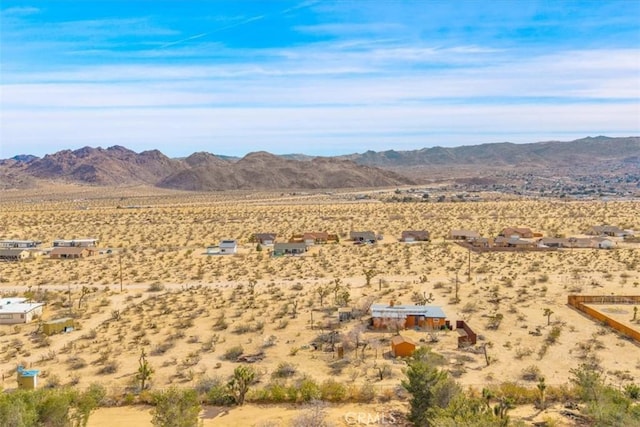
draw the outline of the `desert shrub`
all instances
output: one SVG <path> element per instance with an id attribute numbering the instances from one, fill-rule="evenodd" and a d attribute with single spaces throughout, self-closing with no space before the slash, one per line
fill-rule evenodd
<path id="1" fill-rule="evenodd" d="M 149 292 L 159 292 L 164 290 L 164 285 L 158 282 L 155 282 L 150 285 L 147 290 Z"/>
<path id="2" fill-rule="evenodd" d="M 83 368 L 87 366 L 87 362 L 83 359 L 77 356 L 73 356 L 69 358 L 68 358 L 66 362 L 68 365 L 70 369 L 75 370 Z"/>
<path id="3" fill-rule="evenodd" d="M 321 399 L 321 392 L 319 387 L 317 383 L 311 378 L 306 377 L 297 382 L 298 397 L 298 401 L 303 402 L 309 402 L 315 400 Z"/>
<path id="4" fill-rule="evenodd" d="M 117 372 L 119 366 L 117 361 L 109 361 L 97 371 L 98 374 L 103 375 L 113 374 L 113 373 Z"/>
<path id="5" fill-rule="evenodd" d="M 235 361 L 238 357 L 242 355 L 244 351 L 243 347 L 241 345 L 237 345 L 230 348 L 226 350 L 222 356 L 223 359 L 226 360 Z"/>
<path id="6" fill-rule="evenodd" d="M 332 402 L 339 402 L 344 401 L 347 396 L 347 388 L 341 383 L 333 379 L 326 379 L 320 386 L 320 391 L 322 400 Z"/>
<path id="7" fill-rule="evenodd" d="M 287 362 L 281 362 L 276 369 L 272 374 L 272 378 L 286 378 L 291 377 L 295 375 L 297 371 L 296 366 L 291 363 Z"/>
<path id="8" fill-rule="evenodd" d="M 197 427 L 199 423 L 199 415 L 201 408 L 196 391 L 192 389 L 179 389 L 174 386 L 164 391 L 158 392 L 153 395 L 153 402 L 155 406 L 152 410 L 152 425 L 160 427 Z"/>
<path id="9" fill-rule="evenodd" d="M 555 344 L 557 341 L 561 333 L 561 328 L 558 326 L 553 326 L 551 331 L 549 333 L 545 339 L 545 341 L 549 344 Z"/>
<path id="10" fill-rule="evenodd" d="M 530 365 L 522 370 L 521 374 L 521 378 L 524 380 L 529 381 L 537 381 L 540 376 L 540 370 L 537 366 L 533 365 Z"/>

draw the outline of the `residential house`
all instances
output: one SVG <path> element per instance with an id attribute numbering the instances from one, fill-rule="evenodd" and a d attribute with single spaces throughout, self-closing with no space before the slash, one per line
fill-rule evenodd
<path id="1" fill-rule="evenodd" d="M 468 243 L 472 246 L 478 248 L 488 248 L 492 246 L 493 242 L 493 240 L 486 237 L 479 237 L 469 240 Z"/>
<path id="2" fill-rule="evenodd" d="M 450 239 L 455 240 L 466 241 L 470 241 L 474 239 L 477 239 L 481 237 L 479 233 L 475 231 L 469 230 L 457 230 L 455 229 L 450 231 L 449 236 Z"/>
<path id="3" fill-rule="evenodd" d="M 616 226 L 608 225 L 604 225 L 600 226 L 593 226 L 588 230 L 587 230 L 586 234 L 599 236 L 603 235 L 613 237 L 625 237 L 634 234 L 628 231 L 623 230 Z"/>
<path id="4" fill-rule="evenodd" d="M 95 254 L 95 250 L 87 247 L 56 247 L 51 250 L 50 255 L 50 259 L 75 259 L 84 258 Z"/>
<path id="5" fill-rule="evenodd" d="M 440 307 L 436 306 L 408 305 L 396 305 L 393 301 L 388 305 L 380 303 L 372 304 L 370 309 L 372 317 L 371 324 L 374 329 L 401 329 L 419 327 L 423 328 L 438 329 L 446 325 L 446 315 Z"/>
<path id="6" fill-rule="evenodd" d="M 306 232 L 302 234 L 294 234 L 288 243 L 304 243 L 308 246 L 312 246 L 318 244 L 337 243 L 339 240 L 337 234 L 330 234 L 326 232 Z"/>
<path id="7" fill-rule="evenodd" d="M 523 249 L 531 249 L 536 247 L 536 243 L 532 241 L 526 240 L 521 239 L 516 237 L 507 237 L 499 236 L 494 239 L 494 247 L 503 247 Z"/>
<path id="8" fill-rule="evenodd" d="M 400 335 L 397 335 L 391 338 L 391 352 L 394 357 L 408 357 L 412 356 L 416 349 L 417 344 L 414 341 L 407 337 L 404 337 Z"/>
<path id="9" fill-rule="evenodd" d="M 350 234 L 350 239 L 355 242 L 366 243 L 375 243 L 377 239 L 376 234 L 372 231 L 351 231 Z"/>
<path id="10" fill-rule="evenodd" d="M 273 250 L 273 256 L 295 255 L 299 255 L 304 254 L 307 250 L 307 245 L 304 243 L 275 243 Z"/>
<path id="11" fill-rule="evenodd" d="M 20 261 L 29 258 L 30 254 L 29 250 L 23 249 L 0 249 L 0 261 Z"/>
<path id="12" fill-rule="evenodd" d="M 94 247 L 97 245 L 98 239 L 92 238 L 82 238 L 80 239 L 73 239 L 69 240 L 65 239 L 58 239 L 53 241 L 53 247 Z"/>
<path id="13" fill-rule="evenodd" d="M 274 245 L 276 241 L 277 235 L 276 233 L 256 233 L 253 235 L 253 239 L 258 243 L 265 246 L 270 246 Z"/>
<path id="14" fill-rule="evenodd" d="M 555 248 L 564 248 L 571 247 L 570 239 L 566 238 L 544 237 L 538 240 L 538 247 Z"/>
<path id="15" fill-rule="evenodd" d="M 415 242 L 426 241 L 426 242 L 430 241 L 430 235 L 428 231 L 424 230 L 407 230 L 402 232 L 400 241 L 408 243 Z"/>
<path id="16" fill-rule="evenodd" d="M 0 243 L 0 248 L 7 249 L 13 248 L 26 249 L 33 248 L 37 248 L 41 243 L 40 241 L 28 240 L 2 240 Z"/>
<path id="17" fill-rule="evenodd" d="M 34 317 L 42 315 L 44 303 L 38 303 L 30 302 L 25 298 L 17 298 L 0 298 L 0 324 L 11 324 L 28 323 L 32 321 Z"/>
<path id="18" fill-rule="evenodd" d="M 236 240 L 230 239 L 224 239 L 226 240 L 221 240 L 219 246 L 221 256 L 222 255 L 226 255 L 233 254 L 237 253 L 238 244 Z"/>
<path id="19" fill-rule="evenodd" d="M 207 246 L 205 254 L 208 255 L 229 255 L 237 253 L 237 249 L 238 245 L 236 240 L 230 239 L 224 239 L 226 240 L 221 240 L 219 245 Z"/>
<path id="20" fill-rule="evenodd" d="M 498 235 L 499 237 L 514 238 L 524 238 L 543 237 L 541 236 L 536 236 L 530 228 L 520 227 L 507 227 L 502 230 Z"/>
<path id="21" fill-rule="evenodd" d="M 593 239 L 595 247 L 599 248 L 600 249 L 612 249 L 616 247 L 616 243 L 613 239 L 601 237 L 597 237 Z"/>

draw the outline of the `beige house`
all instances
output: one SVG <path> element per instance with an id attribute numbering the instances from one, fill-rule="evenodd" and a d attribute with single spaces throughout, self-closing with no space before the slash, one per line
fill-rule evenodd
<path id="1" fill-rule="evenodd" d="M 0 249 L 0 261 L 20 261 L 29 258 L 30 252 L 24 249 Z"/>

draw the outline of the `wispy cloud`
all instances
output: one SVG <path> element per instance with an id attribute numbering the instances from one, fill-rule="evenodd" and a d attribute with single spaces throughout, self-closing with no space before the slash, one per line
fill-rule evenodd
<path id="1" fill-rule="evenodd" d="M 40 9 L 35 7 L 25 6 L 27 7 L 12 7 L 0 10 L 0 15 L 3 17 L 19 17 L 32 15 L 40 13 Z"/>
<path id="2" fill-rule="evenodd" d="M 311 150 L 356 151 L 360 148 L 408 148 L 433 144 L 454 144 L 492 140 L 532 141 L 547 136 L 640 133 L 640 49 L 628 40 L 640 36 L 640 28 L 615 8 L 593 6 L 606 9 L 598 20 L 578 9 L 581 20 L 571 22 L 552 4 L 547 17 L 522 10 L 495 12 L 503 7 L 452 6 L 447 2 L 406 2 L 391 8 L 384 1 L 363 9 L 358 2 L 311 2 L 294 3 L 251 2 L 251 8 L 224 1 L 204 12 L 186 7 L 147 15 L 141 9 L 121 16 L 94 14 L 82 20 L 75 13 L 51 15 L 52 11 L 2 11 L 2 122 L 0 139 L 34 152 L 39 141 L 51 141 L 59 146 L 120 143 L 149 148 L 180 141 L 181 149 L 206 149 L 234 155 L 258 148 L 276 151 Z"/>

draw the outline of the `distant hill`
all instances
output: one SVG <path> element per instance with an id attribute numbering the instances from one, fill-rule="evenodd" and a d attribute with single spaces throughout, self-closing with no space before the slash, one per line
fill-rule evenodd
<path id="1" fill-rule="evenodd" d="M 590 165 L 595 164 L 608 160 L 622 160 L 628 157 L 638 156 L 640 152 L 640 137 L 613 138 L 602 136 L 585 138 L 567 142 L 554 141 L 523 144 L 516 144 L 508 142 L 456 147 L 442 147 L 424 148 L 419 150 L 403 151 L 388 150 L 380 152 L 368 151 L 364 153 L 348 155 L 341 157 L 361 164 L 382 167 L 387 167 L 469 165 L 489 165 L 493 167 L 522 165 L 540 167 L 556 167 L 579 162 L 585 162 Z"/>
<path id="2" fill-rule="evenodd" d="M 36 185 L 39 179 L 57 180 L 95 185 L 122 185 L 143 184 L 176 189 L 198 191 L 243 189 L 254 190 L 385 187 L 446 179 L 459 179 L 468 180 L 474 177 L 492 183 L 510 179 L 502 172 L 518 170 L 541 175 L 567 174 L 596 176 L 606 170 L 610 174 L 631 173 L 634 177 L 640 169 L 640 137 L 613 138 L 601 136 L 565 142 L 553 141 L 525 144 L 497 143 L 457 147 L 437 147 L 408 151 L 368 151 L 364 153 L 333 157 L 314 157 L 301 154 L 275 155 L 264 152 L 251 153 L 242 158 L 215 155 L 207 152 L 197 152 L 185 158 L 171 159 L 156 149 L 137 153 L 124 147 L 95 148 L 85 147 L 78 150 L 65 150 L 39 158 L 27 154 L 0 161 L 0 188 L 24 188 Z"/>
<path id="3" fill-rule="evenodd" d="M 414 183 L 409 179 L 392 172 L 366 166 L 358 165 L 350 161 L 327 158 L 316 158 L 307 161 L 291 160 L 265 152 L 248 153 L 248 155 L 236 162 L 223 165 L 215 163 L 204 163 L 190 169 L 177 172 L 160 181 L 157 186 L 168 188 L 197 191 L 236 189 L 310 189 L 333 188 L 375 187 L 391 186 Z"/>
<path id="4" fill-rule="evenodd" d="M 157 150 L 146 151 L 138 153 L 121 146 L 114 146 L 107 149 L 87 147 L 76 150 L 65 150 L 39 158 L 34 157 L 28 162 L 11 159 L 0 161 L 0 188 L 21 188 L 34 185 L 34 178 L 108 186 L 145 184 L 181 190 L 202 191 L 244 189 L 304 189 L 374 187 L 412 184 L 412 180 L 390 171 L 356 164 L 347 160 L 333 159 L 291 160 L 263 152 L 249 154 L 242 159 L 224 158 L 205 152 L 199 152 L 182 159 L 171 159 Z"/>

